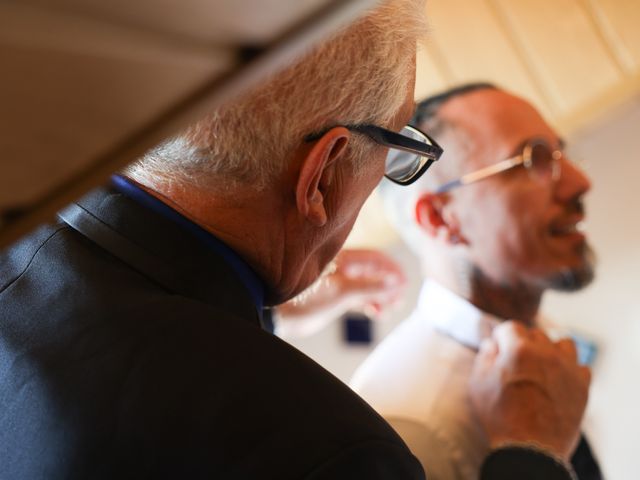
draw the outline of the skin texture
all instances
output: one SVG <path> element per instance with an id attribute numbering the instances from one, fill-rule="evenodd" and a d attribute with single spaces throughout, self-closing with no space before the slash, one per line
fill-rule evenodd
<path id="1" fill-rule="evenodd" d="M 517 168 L 437 196 L 426 193 L 419 198 L 416 207 L 416 219 L 432 239 L 437 239 L 435 248 L 443 253 L 447 261 L 434 274 L 447 270 L 461 272 L 454 278 L 442 273 L 446 286 L 484 310 L 504 319 L 512 318 L 531 323 L 538 309 L 542 294 L 547 288 L 578 289 L 592 279 L 592 255 L 584 234 L 574 229 L 584 218 L 582 197 L 590 188 L 590 181 L 579 168 L 565 157 L 561 161 L 561 176 L 555 184 L 532 179 L 524 168 Z M 483 89 L 455 97 L 442 106 L 439 115 L 463 130 L 467 143 L 464 158 L 455 159 L 455 173 L 461 175 L 493 164 L 519 153 L 524 142 L 533 138 L 543 138 L 554 148 L 561 146 L 561 140 L 535 109 L 524 100 L 499 90 Z"/>

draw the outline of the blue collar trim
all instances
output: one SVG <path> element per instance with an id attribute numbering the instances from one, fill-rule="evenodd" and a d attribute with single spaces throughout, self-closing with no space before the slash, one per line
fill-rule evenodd
<path id="1" fill-rule="evenodd" d="M 252 268 L 232 249 L 212 234 L 185 217 L 169 206 L 140 188 L 124 177 L 119 175 L 113 175 L 111 179 L 114 187 L 119 191 L 138 203 L 172 221 L 193 235 L 210 248 L 224 258 L 237 274 L 248 290 L 256 307 L 259 317 L 262 322 L 262 313 L 264 305 L 264 295 L 265 289 L 264 284 Z"/>

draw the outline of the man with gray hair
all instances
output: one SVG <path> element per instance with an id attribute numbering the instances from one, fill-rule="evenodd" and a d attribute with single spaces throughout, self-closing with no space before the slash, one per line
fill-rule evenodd
<path id="1" fill-rule="evenodd" d="M 94 192 L 60 213 L 61 222 L 37 231 L 2 255 L 0 274 L 0 478 L 419 479 L 424 477 L 423 469 L 391 427 L 347 387 L 302 354 L 260 328 L 262 306 L 283 303 L 310 285 L 340 249 L 364 201 L 384 175 L 403 186 L 417 179 L 442 152 L 426 135 L 403 126 L 412 118 L 416 39 L 423 33 L 422 0 L 388 0 L 249 94 L 220 108 L 176 138 L 159 147 L 114 180 L 112 186 Z M 505 409 L 508 421 L 488 428 L 505 442 L 486 458 L 484 478 L 571 478 L 560 458 L 574 441 L 590 377 L 561 347 L 512 329 L 497 337 L 474 382 L 478 398 L 487 389 Z M 554 364 L 554 373 L 544 378 L 529 367 L 533 360 Z M 524 389 L 518 387 L 500 374 L 506 367 L 528 382 Z M 563 408 L 547 401 L 560 395 L 568 400 Z M 570 420 L 550 427 L 548 420 L 559 416 Z M 534 442 L 547 450 L 530 448 Z"/>
<path id="2" fill-rule="evenodd" d="M 579 226 L 584 214 L 582 199 L 591 186 L 586 176 L 564 153 L 562 141 L 528 102 L 488 84 L 466 84 L 420 102 L 414 122 L 432 133 L 445 150 L 441 163 L 407 189 L 382 189 L 385 206 L 394 225 L 419 260 L 425 280 L 415 312 L 384 340 L 358 370 L 351 385 L 394 426 L 428 470 L 432 479 L 476 479 L 485 456 L 499 439 L 487 437 L 468 402 L 467 385 L 472 375 L 477 350 L 498 324 L 511 318 L 530 328 L 539 324 L 538 312 L 543 293 L 549 289 L 572 291 L 587 285 L 593 277 L 593 254 Z M 600 479 L 600 471 L 584 438 L 571 460 L 580 479 Z M 575 349 L 569 341 L 563 345 L 575 355 Z"/>

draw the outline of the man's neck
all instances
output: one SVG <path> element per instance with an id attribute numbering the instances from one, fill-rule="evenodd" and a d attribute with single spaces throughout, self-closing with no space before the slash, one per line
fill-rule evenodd
<path id="1" fill-rule="evenodd" d="M 267 226 L 263 220 L 269 216 L 264 214 L 266 200 L 253 198 L 248 194 L 239 191 L 230 201 L 222 195 L 216 196 L 208 192 L 201 191 L 194 187 L 187 188 L 175 183 L 156 183 L 151 187 L 139 182 L 133 182 L 140 188 L 169 206 L 189 220 L 213 235 L 222 242 L 233 250 L 249 265 L 255 270 L 264 282 L 269 283 L 272 279 L 268 273 L 272 270 L 265 265 L 263 259 L 270 257 L 264 253 L 269 250 L 265 240 L 271 237 L 265 234 Z"/>
<path id="2" fill-rule="evenodd" d="M 499 285 L 491 281 L 480 272 L 475 272 L 470 276 L 466 299 L 480 309 L 497 317 L 506 320 L 510 319 L 520 321 L 528 325 L 533 325 L 539 309 L 543 291 L 522 284 L 510 285 Z"/>
<path id="3" fill-rule="evenodd" d="M 213 235 L 229 247 L 252 268 L 265 285 L 265 303 L 270 304 L 279 303 L 291 296 L 289 292 L 295 290 L 297 277 L 291 273 L 299 271 L 309 249 L 307 243 L 294 224 L 298 221 L 295 210 L 292 212 L 289 198 L 284 195 L 275 195 L 263 192 L 257 192 L 251 187 L 235 189 L 234 195 L 215 195 L 208 191 L 200 191 L 194 187 L 185 188 L 173 183 L 156 183 L 151 187 L 138 183 L 140 187 Z"/>

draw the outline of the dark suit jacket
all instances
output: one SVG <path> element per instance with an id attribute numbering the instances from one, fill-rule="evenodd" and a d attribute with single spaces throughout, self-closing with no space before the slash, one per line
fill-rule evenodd
<path id="1" fill-rule="evenodd" d="M 71 212 L 73 228 L 64 223 L 43 227 L 0 256 L 0 479 L 152 478 L 289 479 L 423 479 L 422 468 L 393 430 L 363 401 L 309 358 L 260 328 L 255 307 L 244 285 L 224 260 L 174 223 L 114 191 L 99 190 L 86 197 Z M 529 457 L 530 469 L 547 461 Z"/>

